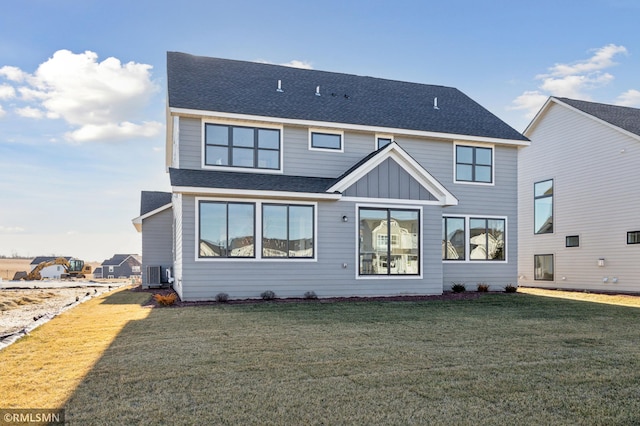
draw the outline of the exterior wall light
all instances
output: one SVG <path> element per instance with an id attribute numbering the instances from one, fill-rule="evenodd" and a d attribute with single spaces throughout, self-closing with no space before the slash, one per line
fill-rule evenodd
<path id="1" fill-rule="evenodd" d="M 342 216 L 342 221 L 344 222 L 348 222 L 348 217 L 345 215 Z"/>
<path id="2" fill-rule="evenodd" d="M 604 267 L 605 265 L 605 259 L 603 258 L 599 258 L 598 261 L 598 266 L 600 267 Z"/>

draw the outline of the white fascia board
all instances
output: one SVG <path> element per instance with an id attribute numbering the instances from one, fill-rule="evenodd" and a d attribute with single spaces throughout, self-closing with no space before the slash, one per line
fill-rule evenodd
<path id="1" fill-rule="evenodd" d="M 225 196 L 232 196 L 240 198 L 255 198 L 262 199 L 266 198 L 275 199 L 298 200 L 338 200 L 343 196 L 338 193 L 310 193 L 282 191 L 262 191 L 237 189 L 217 188 L 190 187 L 178 186 L 173 186 L 172 189 L 175 193 L 204 195 Z"/>
<path id="2" fill-rule="evenodd" d="M 228 119 L 257 121 L 313 127 L 330 128 L 379 133 L 390 133 L 396 135 L 401 135 L 450 140 L 454 139 L 461 140 L 518 146 L 529 146 L 530 142 L 521 140 L 503 139 L 487 137 L 436 132 L 413 130 L 409 129 L 363 125 L 344 123 L 274 117 L 232 113 L 178 108 L 170 108 L 171 114 L 197 117 L 215 117 Z"/>
<path id="3" fill-rule="evenodd" d="M 147 213 L 131 220 L 134 226 L 138 232 L 142 232 L 142 221 L 145 219 L 161 212 L 172 207 L 172 202 L 167 204 Z"/>
<path id="4" fill-rule="evenodd" d="M 427 171 L 414 159 L 396 143 L 392 142 L 362 165 L 328 189 L 327 192 L 343 192 L 358 181 L 388 158 L 392 159 L 422 186 L 438 198 L 438 204 L 448 206 L 457 205 L 459 200 L 451 193 L 434 177 Z"/>

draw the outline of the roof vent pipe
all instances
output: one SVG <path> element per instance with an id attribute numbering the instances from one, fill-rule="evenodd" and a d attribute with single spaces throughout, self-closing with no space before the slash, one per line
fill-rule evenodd
<path id="1" fill-rule="evenodd" d="M 439 110 L 438 103 L 438 99 L 436 96 L 434 99 L 434 103 L 433 107 L 435 110 Z"/>
<path id="2" fill-rule="evenodd" d="M 278 92 L 283 92 L 281 85 L 281 80 L 278 80 L 277 91 Z"/>
<path id="3" fill-rule="evenodd" d="M 320 86 L 317 86 L 316 89 L 315 95 L 317 96 L 321 96 L 320 90 Z"/>

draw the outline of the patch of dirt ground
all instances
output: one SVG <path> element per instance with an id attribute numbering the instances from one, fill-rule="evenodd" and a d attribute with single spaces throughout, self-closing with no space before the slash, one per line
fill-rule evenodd
<path id="1" fill-rule="evenodd" d="M 32 289 L 0 289 L 0 337 L 8 335 L 22 330 L 30 325 L 35 321 L 47 315 L 56 315 L 61 311 L 84 298 L 90 297 L 103 292 L 107 288 L 101 287 L 80 287 L 76 288 L 54 288 Z"/>

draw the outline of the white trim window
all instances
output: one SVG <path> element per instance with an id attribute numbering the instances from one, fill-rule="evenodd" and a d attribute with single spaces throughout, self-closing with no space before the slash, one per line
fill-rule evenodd
<path id="1" fill-rule="evenodd" d="M 276 261 L 297 259 L 311 261 L 316 261 L 317 203 L 283 203 L 255 200 L 196 198 L 196 261 L 226 260 L 230 261 L 243 260 Z"/>
<path id="2" fill-rule="evenodd" d="M 421 276 L 421 209 L 416 209 L 393 207 L 364 207 L 358 207 L 359 228 L 358 241 L 358 276 L 388 276 Z"/>
<path id="3" fill-rule="evenodd" d="M 507 262 L 507 219 L 502 217 L 461 216 L 452 215 L 443 217 L 442 261 L 489 262 Z"/>
<path id="4" fill-rule="evenodd" d="M 309 129 L 309 150 L 325 151 L 330 152 L 344 152 L 344 131 L 338 131 L 322 129 Z"/>
<path id="5" fill-rule="evenodd" d="M 258 169 L 270 171 L 278 171 L 282 170 L 281 159 L 281 129 L 277 128 L 244 126 L 238 125 L 205 122 L 203 126 L 203 167 L 227 167 L 235 169 Z"/>
<path id="6" fill-rule="evenodd" d="M 460 143 L 456 142 L 454 145 L 454 183 L 467 183 L 489 185 L 494 185 L 494 180 L 495 163 L 494 158 L 494 146 L 489 144 L 478 144 Z"/>

